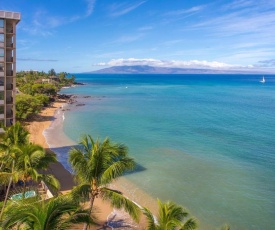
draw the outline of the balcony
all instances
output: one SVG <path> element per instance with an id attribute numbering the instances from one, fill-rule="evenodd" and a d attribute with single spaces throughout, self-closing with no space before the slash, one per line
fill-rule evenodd
<path id="1" fill-rule="evenodd" d="M 10 111 L 8 113 L 7 111 L 6 118 L 13 118 L 13 113 L 14 112 Z"/>
<path id="2" fill-rule="evenodd" d="M 0 62 L 4 62 L 4 57 L 2 56 L 0 56 Z"/>
<path id="3" fill-rule="evenodd" d="M 0 42 L 0 48 L 4 48 L 4 42 Z"/>
<path id="4" fill-rule="evenodd" d="M 13 71 L 11 70 L 7 70 L 6 73 L 7 78 L 9 76 L 13 76 Z"/>
<path id="5" fill-rule="evenodd" d="M 7 84 L 6 86 L 6 90 L 13 90 L 13 84 Z M 1 84 L 1 81 L 0 83 Z M 1 85 L 0 86 L 1 88 Z"/>
<path id="6" fill-rule="evenodd" d="M 4 100 L 0 100 L 0 105 L 4 105 Z M 1 110 L 0 112 L 1 114 Z"/>
<path id="7" fill-rule="evenodd" d="M 6 104 L 13 104 L 13 98 L 9 98 L 6 100 Z"/>
<path id="8" fill-rule="evenodd" d="M 10 44 L 6 44 L 6 48 L 14 48 L 14 44 L 12 43 L 8 43 Z"/>
<path id="9" fill-rule="evenodd" d="M 0 33 L 4 33 L 4 28 L 0 28 Z"/>
<path id="10" fill-rule="evenodd" d="M 0 70 L 0 77 L 4 77 L 4 72 Z"/>
<path id="11" fill-rule="evenodd" d="M 11 58 L 6 58 L 6 62 L 13 62 L 13 57 L 9 57 Z"/>

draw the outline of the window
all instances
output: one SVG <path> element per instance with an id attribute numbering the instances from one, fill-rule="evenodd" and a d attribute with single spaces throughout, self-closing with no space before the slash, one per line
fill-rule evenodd
<path id="1" fill-rule="evenodd" d="M 3 28 L 4 26 L 4 19 L 0 19 L 0 28 Z"/>
<path id="2" fill-rule="evenodd" d="M 4 92 L 3 91 L 1 92 L 0 90 L 0 100 L 4 100 Z"/>
<path id="3" fill-rule="evenodd" d="M 4 34 L 0 34 L 0 42 L 2 42 L 3 44 L 4 40 Z"/>
<path id="4" fill-rule="evenodd" d="M 0 57 L 4 57 L 4 49 L 2 48 L 0 48 Z"/>
<path id="5" fill-rule="evenodd" d="M 4 64 L 2 63 L 0 63 L 0 72 L 4 71 Z"/>
<path id="6" fill-rule="evenodd" d="M 0 106 L 0 114 L 4 114 L 4 106 Z"/>

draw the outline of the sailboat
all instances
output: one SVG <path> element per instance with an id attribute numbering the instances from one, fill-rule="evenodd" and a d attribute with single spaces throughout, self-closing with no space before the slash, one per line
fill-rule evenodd
<path id="1" fill-rule="evenodd" d="M 264 83 L 265 83 L 265 80 L 264 75 L 261 81 L 259 82 Z"/>

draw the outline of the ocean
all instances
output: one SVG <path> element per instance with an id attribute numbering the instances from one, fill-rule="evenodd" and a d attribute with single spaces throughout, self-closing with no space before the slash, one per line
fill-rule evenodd
<path id="1" fill-rule="evenodd" d="M 274 229 L 275 223 L 275 82 L 275 76 L 265 75 L 266 83 L 260 83 L 262 75 L 115 75 L 75 74 L 76 81 L 85 83 L 86 85 L 63 89 L 60 93 L 75 94 L 77 102 L 59 109 L 56 114 L 56 118 L 44 134 L 50 147 L 56 152 L 60 161 L 67 169 L 71 170 L 67 161 L 69 148 L 78 142 L 82 134 L 89 134 L 102 140 L 107 136 L 115 142 L 125 143 L 128 147 L 130 155 L 134 158 L 138 165 L 137 170 L 125 176 L 126 181 L 122 186 L 131 194 L 131 198 L 150 207 L 150 202 L 146 202 L 143 193 L 156 200 L 158 198 L 164 201 L 171 200 L 187 208 L 191 214 L 199 220 L 200 229 L 216 229 L 226 223 L 230 225 L 231 229 Z"/>

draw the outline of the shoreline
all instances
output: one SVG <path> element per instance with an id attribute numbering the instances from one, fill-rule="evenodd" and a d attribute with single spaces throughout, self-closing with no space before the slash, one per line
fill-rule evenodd
<path id="1" fill-rule="evenodd" d="M 57 109 L 63 105 L 67 103 L 66 100 L 59 100 L 54 102 L 49 106 L 45 108 L 29 122 L 25 126 L 30 133 L 29 138 L 30 142 L 41 145 L 47 151 L 52 151 L 50 148 L 44 135 L 44 131 L 49 127 L 54 119 L 54 115 Z M 61 186 L 60 191 L 61 194 L 65 194 L 69 192 L 75 184 L 73 178 L 72 174 L 58 161 L 58 162 L 50 165 L 49 170 L 59 181 Z M 107 227 L 107 218 L 113 210 L 110 205 L 97 198 L 94 205 L 101 208 L 97 208 L 97 212 L 98 222 L 99 226 L 93 226 L 88 229 L 99 229 L 98 227 L 106 229 L 112 229 Z M 75 225 L 72 229 L 82 229 L 84 225 Z"/>
<path id="2" fill-rule="evenodd" d="M 105 202 L 99 198 L 95 200 L 95 209 L 97 220 L 98 225 L 89 227 L 90 230 L 103 229 L 145 229 L 146 223 L 142 217 L 140 223 L 136 223 L 132 221 L 128 214 L 120 210 L 116 210 L 112 208 L 109 202 Z M 55 121 L 62 120 L 55 117 L 56 113 L 60 114 L 59 113 L 58 108 L 63 110 L 63 106 L 68 104 L 66 99 L 60 99 L 50 104 L 52 105 L 44 108 L 39 114 L 34 117 L 31 121 L 27 122 L 25 126 L 30 133 L 29 138 L 30 142 L 41 145 L 46 151 L 50 151 L 55 152 L 53 147 L 52 149 L 47 142 L 47 137 L 45 136 L 47 129 L 51 128 L 51 124 Z M 61 194 L 65 194 L 69 192 L 73 187 L 75 185 L 72 174 L 70 173 L 58 159 L 58 162 L 50 165 L 49 170 L 59 181 L 61 186 L 60 191 Z M 124 192 L 120 182 L 123 180 L 125 184 L 124 178 L 119 178 L 118 180 L 111 184 L 111 188 L 120 189 Z M 73 229 L 82 229 L 83 225 L 75 225 Z"/>

